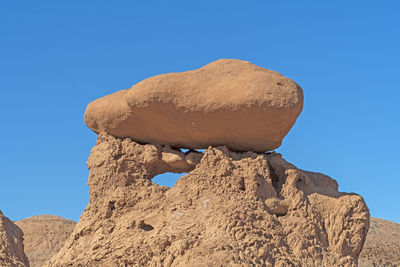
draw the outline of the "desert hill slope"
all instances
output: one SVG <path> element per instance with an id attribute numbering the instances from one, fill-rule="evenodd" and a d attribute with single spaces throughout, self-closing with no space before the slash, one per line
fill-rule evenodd
<path id="1" fill-rule="evenodd" d="M 37 215 L 29 218 L 14 222 L 24 233 L 24 242 L 25 252 L 28 258 L 31 267 L 40 267 L 56 253 L 64 245 L 65 241 L 70 235 L 76 223 L 70 220 L 61 217 L 50 215 Z"/>
<path id="2" fill-rule="evenodd" d="M 385 266 L 400 266 L 400 224 L 393 222 L 377 218 L 370 218 L 370 229 L 359 260 L 359 267 Z"/>

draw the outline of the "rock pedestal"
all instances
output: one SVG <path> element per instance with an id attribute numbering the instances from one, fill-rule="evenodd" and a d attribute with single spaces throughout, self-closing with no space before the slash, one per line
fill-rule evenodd
<path id="1" fill-rule="evenodd" d="M 127 138 L 121 139 L 105 134 L 100 134 L 88 160 L 90 196 L 90 201 L 74 231 L 62 249 L 45 266 L 244 266 L 356 266 L 369 226 L 369 211 L 363 199 L 358 195 L 338 192 L 338 185 L 333 179 L 325 175 L 301 170 L 286 161 L 277 153 L 232 152 L 225 146 L 207 148 L 204 153 L 189 151 L 185 153 L 160 145 L 141 145 Z M 164 172 L 187 172 L 171 189 L 154 184 L 151 180 L 154 176 Z"/>

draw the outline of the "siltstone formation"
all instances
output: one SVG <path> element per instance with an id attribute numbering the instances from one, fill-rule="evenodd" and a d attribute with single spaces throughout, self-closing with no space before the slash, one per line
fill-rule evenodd
<path id="1" fill-rule="evenodd" d="M 85 123 L 99 135 L 88 160 L 90 197 L 88 205 L 64 246 L 45 266 L 356 266 L 369 226 L 369 211 L 363 199 L 358 195 L 339 192 L 336 181 L 323 174 L 301 170 L 284 160 L 280 154 L 271 151 L 279 146 L 301 112 L 303 100 L 302 90 L 295 82 L 277 73 L 240 60 L 219 60 L 194 71 L 161 75 L 149 78 L 135 85 L 130 89 L 121 91 L 92 102 L 85 111 Z M 151 178 L 166 172 L 187 173 L 170 189 L 153 183 Z M 183 153 L 178 147 L 192 149 Z M 207 148 L 204 152 L 195 151 L 198 148 Z"/>

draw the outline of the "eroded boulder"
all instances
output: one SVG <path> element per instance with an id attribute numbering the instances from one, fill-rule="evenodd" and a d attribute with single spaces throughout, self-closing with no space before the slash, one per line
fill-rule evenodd
<path id="1" fill-rule="evenodd" d="M 303 100 L 302 89 L 293 81 L 276 72 L 257 66 L 245 61 L 230 59 L 222 59 L 211 63 L 199 69 L 180 73 L 172 73 L 155 76 L 138 83 L 131 88 L 117 92 L 94 101 L 88 105 L 84 116 L 87 126 L 97 133 L 105 132 L 118 137 L 129 137 L 134 140 L 142 143 L 165 144 L 177 147 L 193 149 L 224 145 L 234 150 L 263 152 L 275 149 L 281 145 L 282 140 L 290 130 L 302 110 Z"/>
<path id="2" fill-rule="evenodd" d="M 203 154 L 196 152 L 183 152 L 159 145 L 141 145 L 129 139 L 116 138 L 106 134 L 100 134 L 88 160 L 89 173 L 90 201 L 74 231 L 61 250 L 45 266 L 262 266 L 356 266 L 369 226 L 369 210 L 360 195 L 340 193 L 336 181 L 326 175 L 301 170 L 286 161 L 278 153 L 233 152 L 225 146 L 208 148 Z M 151 180 L 156 174 L 167 172 L 188 172 L 171 189 L 154 184 Z M 178 156 L 163 157 L 166 151 Z"/>

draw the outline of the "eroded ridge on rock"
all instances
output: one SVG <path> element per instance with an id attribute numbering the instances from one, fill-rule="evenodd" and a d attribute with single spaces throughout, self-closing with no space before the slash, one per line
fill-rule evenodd
<path id="1" fill-rule="evenodd" d="M 105 132 L 118 137 L 129 137 L 133 140 L 143 143 L 166 144 L 177 147 L 193 149 L 224 145 L 234 150 L 243 151 L 256 151 L 261 152 L 274 150 L 281 145 L 282 140 L 287 134 L 301 112 L 303 105 L 303 92 L 299 85 L 278 73 L 255 65 L 245 61 L 232 59 L 222 59 L 211 63 L 199 69 L 180 73 L 169 73 L 148 78 L 136 84 L 130 89 L 119 91 L 96 100 L 89 104 L 84 115 L 86 125 L 96 133 Z"/>
<path id="2" fill-rule="evenodd" d="M 24 251 L 23 236 L 23 232 L 10 220 L 0 211 L 0 266 L 5 267 L 29 267 L 29 263 Z"/>
<path id="3" fill-rule="evenodd" d="M 233 152 L 226 147 L 209 147 L 203 154 L 194 152 L 185 153 L 160 145 L 141 145 L 128 139 L 119 139 L 103 133 L 98 136 L 97 145 L 93 148 L 88 161 L 89 171 L 90 201 L 73 233 L 61 250 L 48 262 L 48 266 L 179 266 L 356 266 L 369 226 L 369 211 L 360 195 L 340 193 L 336 181 L 325 175 L 301 170 L 286 161 L 278 153 L 260 154 L 252 152 L 239 153 Z M 167 172 L 188 172 L 170 189 L 152 183 L 151 179 L 157 174 Z"/>

